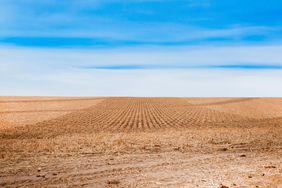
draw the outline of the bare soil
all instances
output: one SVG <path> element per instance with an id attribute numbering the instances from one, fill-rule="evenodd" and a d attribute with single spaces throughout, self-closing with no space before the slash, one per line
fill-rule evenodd
<path id="1" fill-rule="evenodd" d="M 106 98 L 28 97 L 0 97 L 0 187 L 170 187 L 282 187 L 282 99 L 260 98 L 120 98 L 116 97 Z"/>

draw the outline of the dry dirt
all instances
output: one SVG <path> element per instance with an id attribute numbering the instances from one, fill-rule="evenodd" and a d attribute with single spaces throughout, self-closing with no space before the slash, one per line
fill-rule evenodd
<path id="1" fill-rule="evenodd" d="M 162 98 L 88 98 L 34 97 L 0 97 L 0 187 L 223 187 L 282 187 L 282 99 L 276 98 Z"/>

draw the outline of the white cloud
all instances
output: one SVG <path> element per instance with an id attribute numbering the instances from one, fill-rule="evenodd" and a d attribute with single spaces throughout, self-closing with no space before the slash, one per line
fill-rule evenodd
<path id="1" fill-rule="evenodd" d="M 122 64 L 129 65 L 138 65 L 147 64 L 164 65 L 169 64 L 202 65 L 243 64 L 263 64 L 282 65 L 282 45 L 274 45 L 272 46 L 201 46 L 179 47 L 152 47 L 122 48 L 100 49 L 55 49 L 33 48 L 0 47 L 0 58 L 1 64 L 6 64 L 10 66 L 16 65 L 18 67 L 23 66 L 22 68 L 34 69 L 43 68 L 48 71 L 48 68 L 70 68 L 83 66 L 108 65 L 118 65 Z"/>
<path id="2" fill-rule="evenodd" d="M 177 64 L 200 65 L 245 64 L 271 64 L 282 65 L 282 46 L 244 46 L 222 47 L 212 47 L 194 46 L 196 47 L 174 48 L 147 48 L 100 50 L 79 50 L 65 49 L 63 50 L 18 48 L 10 47 L 0 48 L 0 95 L 76 95 L 107 96 L 111 95 L 128 96 L 241 96 L 282 96 L 282 88 L 280 87 L 282 78 L 282 70 L 223 70 L 213 69 L 151 70 L 90 70 L 79 68 L 83 66 L 131 64 Z"/>
<path id="3" fill-rule="evenodd" d="M 1 95 L 62 95 L 95 96 L 154 96 L 189 97 L 216 97 L 224 96 L 229 97 L 234 96 L 263 97 L 267 96 L 278 97 L 282 95 L 281 80 L 281 71 L 253 72 L 247 74 L 236 71 L 195 70 L 160 71 L 154 70 L 147 71 L 143 70 L 136 71 L 111 71 L 105 70 L 95 71 L 69 70 L 69 71 L 45 74 L 42 75 L 36 74 L 31 77 L 25 75 L 14 77 L 14 80 L 7 80 L 9 85 L 2 85 Z"/>

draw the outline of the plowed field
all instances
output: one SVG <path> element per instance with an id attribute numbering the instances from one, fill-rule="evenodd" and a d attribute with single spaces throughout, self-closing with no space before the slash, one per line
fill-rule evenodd
<path id="1" fill-rule="evenodd" d="M 277 187 L 282 186 L 282 99 L 258 98 L 121 98 L 115 97 L 109 98 L 11 97 L 0 97 L 0 187 L 55 187 L 177 187 L 242 187 Z"/>

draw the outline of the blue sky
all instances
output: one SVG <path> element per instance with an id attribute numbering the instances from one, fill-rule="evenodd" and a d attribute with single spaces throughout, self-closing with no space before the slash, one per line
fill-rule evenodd
<path id="1" fill-rule="evenodd" d="M 233 44 L 252 43 L 256 44 L 277 42 L 281 41 L 282 33 L 282 2 L 278 0 L 262 0 L 254 2 L 253 0 L 237 0 L 235 1 L 225 0 L 139 0 L 135 1 L 131 0 L 91 0 L 82 1 L 76 0 L 64 0 L 60 1 L 50 0 L 34 1 L 36 0 L 1 0 L 0 17 L 0 43 L 6 45 L 41 47 L 76 47 L 80 48 L 97 47 L 104 47 L 106 48 L 124 46 L 157 45 L 165 46 L 205 44 L 224 44 L 228 43 Z"/>
<path id="2" fill-rule="evenodd" d="M 276 0 L 238 0 L 234 1 L 226 0 L 94 0 L 40 0 L 0 0 L 0 80 L 1 88 L 0 95 L 105 95 L 164 96 L 282 96 L 282 90 L 277 90 L 276 82 L 281 80 L 282 56 L 280 52 L 282 48 L 282 1 Z M 208 88 L 218 88 L 218 92 L 212 91 Z M 258 84 L 272 82 L 266 86 Z M 270 87 L 267 91 L 264 87 Z"/>

